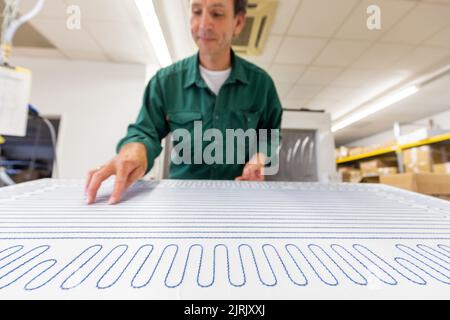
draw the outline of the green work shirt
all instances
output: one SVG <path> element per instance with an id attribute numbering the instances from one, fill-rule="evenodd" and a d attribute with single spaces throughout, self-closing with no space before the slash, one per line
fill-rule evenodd
<path id="1" fill-rule="evenodd" d="M 199 58 L 197 54 L 159 70 L 149 82 L 144 95 L 141 110 L 135 123 L 129 125 L 127 135 L 117 144 L 117 152 L 127 143 L 138 142 L 145 145 L 147 152 L 148 167 L 147 172 L 152 168 L 155 160 L 162 151 L 161 140 L 166 137 L 168 133 L 180 128 L 186 129 L 193 134 L 195 121 L 201 121 L 203 133 L 209 129 L 219 129 L 225 138 L 227 129 L 257 129 L 280 129 L 282 113 L 282 109 L 273 80 L 265 71 L 253 64 L 239 57 L 232 50 L 231 55 L 232 69 L 230 75 L 216 95 L 210 90 L 201 76 L 199 69 Z M 176 164 L 171 160 L 169 178 L 176 179 L 200 179 L 231 180 L 241 175 L 245 164 L 241 163 L 229 164 L 225 162 L 209 164 L 195 162 Z M 247 150 L 245 156 L 245 163 L 253 156 Z M 203 150 L 208 146 L 208 142 L 202 141 L 201 145 Z"/>

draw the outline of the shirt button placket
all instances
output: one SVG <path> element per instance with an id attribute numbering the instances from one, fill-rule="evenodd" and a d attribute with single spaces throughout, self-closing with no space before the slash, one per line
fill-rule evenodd
<path id="1" fill-rule="evenodd" d="M 219 120 L 220 122 L 220 116 L 219 112 L 220 112 L 219 100 L 219 96 L 217 95 L 214 100 L 213 103 L 213 128 L 221 130 Z M 218 174 L 217 169 L 218 171 L 218 165 L 214 164 L 210 166 L 211 173 L 210 171 L 210 178 L 214 180 L 217 179 Z"/>

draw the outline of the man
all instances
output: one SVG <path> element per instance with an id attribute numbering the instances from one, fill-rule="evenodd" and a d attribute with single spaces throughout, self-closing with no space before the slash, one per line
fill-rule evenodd
<path id="1" fill-rule="evenodd" d="M 192 134 L 200 122 L 202 129 L 216 129 L 223 133 L 228 129 L 262 129 L 275 130 L 280 128 L 282 110 L 273 81 L 268 74 L 256 66 L 236 56 L 231 49 L 232 39 L 239 35 L 245 24 L 247 0 L 190 0 L 190 22 L 192 36 L 199 49 L 198 54 L 183 60 L 159 71 L 150 81 L 146 89 L 141 110 L 136 123 L 129 126 L 127 135 L 119 143 L 117 147 L 118 155 L 102 167 L 89 172 L 85 189 L 88 204 L 95 202 L 97 192 L 102 182 L 112 175 L 116 176 L 113 192 L 109 200 L 110 205 L 119 202 L 123 192 L 152 168 L 155 158 L 161 153 L 161 140 L 169 133 L 180 129 Z M 264 180 L 264 168 L 267 163 L 267 155 L 261 152 L 252 154 L 246 149 L 246 164 L 235 164 L 171 163 L 170 178 L 183 179 L 229 179 L 259 181 Z M 205 151 L 206 144 L 202 142 L 200 152 Z"/>

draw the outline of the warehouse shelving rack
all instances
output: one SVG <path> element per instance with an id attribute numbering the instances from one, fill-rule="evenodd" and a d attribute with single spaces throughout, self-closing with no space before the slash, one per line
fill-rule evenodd
<path id="1" fill-rule="evenodd" d="M 450 132 L 443 134 L 439 135 L 428 138 L 411 143 L 403 144 L 399 144 L 392 146 L 378 149 L 373 151 L 360 154 L 352 156 L 344 157 L 336 159 L 336 165 L 350 164 L 359 160 L 369 159 L 392 154 L 397 156 L 398 168 L 399 172 L 403 172 L 402 158 L 402 154 L 404 150 L 421 146 L 445 142 L 450 142 Z"/>

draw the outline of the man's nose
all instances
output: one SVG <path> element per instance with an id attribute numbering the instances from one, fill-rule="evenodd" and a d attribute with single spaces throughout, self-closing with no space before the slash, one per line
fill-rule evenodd
<path id="1" fill-rule="evenodd" d="M 200 28 L 204 30 L 207 30 L 211 28 L 211 25 L 212 19 L 211 19 L 209 14 L 207 13 L 203 13 L 200 20 Z"/>

